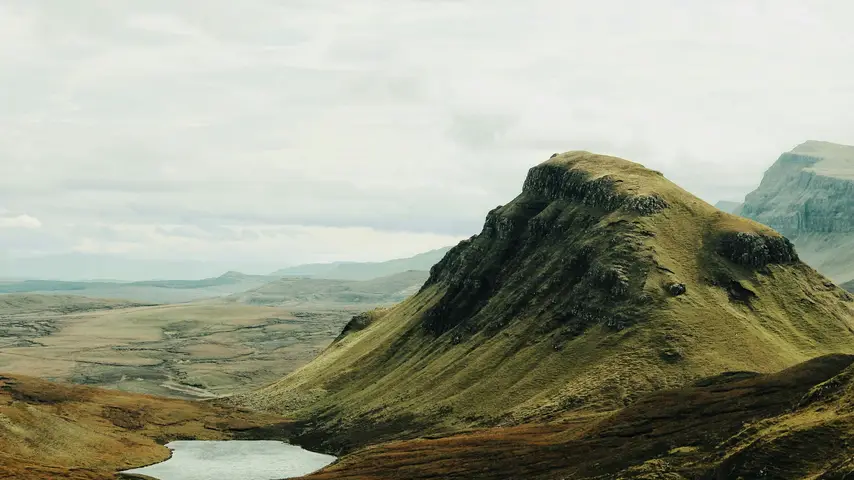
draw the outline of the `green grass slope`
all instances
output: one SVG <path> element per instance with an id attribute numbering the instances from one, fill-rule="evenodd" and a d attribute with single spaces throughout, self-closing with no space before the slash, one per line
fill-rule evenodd
<path id="1" fill-rule="evenodd" d="M 610 410 L 634 402 L 647 392 L 680 386 L 698 378 L 732 370 L 770 372 L 831 352 L 854 352 L 854 304 L 848 294 L 799 261 L 791 244 L 773 230 L 754 222 L 721 212 L 650 170 L 626 160 L 583 152 L 561 154 L 530 170 L 520 196 L 489 213 L 482 232 L 452 249 L 431 271 L 430 278 L 418 294 L 386 312 L 379 312 L 332 344 L 319 358 L 281 381 L 236 400 L 303 419 L 302 438 L 324 438 L 324 448 L 346 450 L 382 440 L 472 428 L 557 419 L 569 412 Z"/>

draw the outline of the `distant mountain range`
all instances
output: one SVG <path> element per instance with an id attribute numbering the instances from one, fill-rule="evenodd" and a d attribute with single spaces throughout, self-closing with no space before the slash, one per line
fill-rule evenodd
<path id="1" fill-rule="evenodd" d="M 251 290 L 231 295 L 228 300 L 254 305 L 278 306 L 325 307 L 343 308 L 357 305 L 361 309 L 397 303 L 416 293 L 430 275 L 427 271 L 411 270 L 368 280 L 348 280 L 298 277 L 290 278 L 281 278 Z"/>
<path id="2" fill-rule="evenodd" d="M 270 275 L 250 275 L 234 271 L 195 280 L 146 280 L 142 281 L 96 280 L 9 279 L 0 281 L 0 293 L 27 293 L 75 295 L 99 298 L 113 298 L 152 303 L 178 303 L 231 295 L 246 292 L 236 300 L 254 304 L 305 305 L 316 303 L 342 305 L 362 305 L 368 307 L 398 302 L 417 291 L 427 278 L 430 269 L 450 249 L 442 248 L 408 258 L 372 263 L 343 262 L 303 265 L 280 270 Z M 108 257 L 74 255 L 63 257 L 81 265 L 81 276 L 109 273 L 98 269 L 100 262 Z M 192 264 L 177 264 L 176 268 Z M 87 265 L 87 258 L 95 263 Z M 33 273 L 48 271 L 35 269 Z M 46 261 L 44 257 L 37 262 Z"/>
<path id="3" fill-rule="evenodd" d="M 281 277 L 296 276 L 316 278 L 346 280 L 369 280 L 414 270 L 429 272 L 432 266 L 439 262 L 452 247 L 444 247 L 407 258 L 397 259 L 381 262 L 340 262 L 303 265 L 281 269 L 274 272 L 270 276 Z"/>
<path id="4" fill-rule="evenodd" d="M 172 280 L 129 282 L 33 280 L 15 281 L 0 281 L 0 294 L 17 293 L 58 294 L 103 298 L 121 299 L 151 303 L 179 303 L 227 295 L 255 288 L 276 279 L 275 277 L 241 274 L 237 272 L 229 272 L 223 275 L 199 280 Z"/>
<path id="5" fill-rule="evenodd" d="M 182 261 L 125 258 L 117 255 L 103 255 L 80 253 L 63 254 L 21 258 L 4 258 L 0 255 L 0 279 L 39 279 L 44 280 L 121 282 L 162 279 L 204 279 L 218 277 L 222 272 L 237 268 L 238 266 L 224 262 Z M 238 268 L 250 271 L 263 272 L 269 269 L 269 264 L 246 264 Z"/>

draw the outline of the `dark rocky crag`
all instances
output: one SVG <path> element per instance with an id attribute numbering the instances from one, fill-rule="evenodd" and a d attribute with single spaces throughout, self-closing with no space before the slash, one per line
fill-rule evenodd
<path id="1" fill-rule="evenodd" d="M 744 203 L 735 213 L 767 225 L 791 239 L 804 261 L 840 283 L 854 279 L 854 147 L 814 141 L 809 141 L 782 155 L 766 173 L 759 187 L 753 192 L 747 195 Z"/>
<path id="2" fill-rule="evenodd" d="M 586 172 L 548 163 L 531 169 L 524 185 L 522 195 L 509 205 L 497 207 L 488 213 L 482 232 L 452 249 L 433 269 L 422 291 L 438 284 L 447 289 L 440 301 L 424 312 L 424 327 L 437 336 L 459 325 L 457 337 L 485 329 L 497 329 L 519 316 L 534 317 L 573 336 L 596 323 L 619 329 L 641 320 L 651 304 L 642 291 L 652 260 L 639 238 L 632 219 L 657 213 L 667 207 L 667 202 L 657 195 L 635 195 L 619 191 L 616 181 L 610 175 L 593 179 Z M 621 217 L 605 222 L 603 218 L 618 211 Z"/>

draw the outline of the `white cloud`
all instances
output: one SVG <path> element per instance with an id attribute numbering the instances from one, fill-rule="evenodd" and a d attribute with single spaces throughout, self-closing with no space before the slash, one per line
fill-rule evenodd
<path id="1" fill-rule="evenodd" d="M 36 229 L 41 228 L 42 224 L 37 218 L 28 215 L 6 216 L 2 210 L 0 210 L 0 228 L 9 229 Z"/>

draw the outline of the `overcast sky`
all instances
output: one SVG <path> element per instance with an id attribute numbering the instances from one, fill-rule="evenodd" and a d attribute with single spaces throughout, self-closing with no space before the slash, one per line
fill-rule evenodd
<path id="1" fill-rule="evenodd" d="M 111 253 L 134 258 L 187 259 L 286 264 L 343 259 L 375 260 L 408 255 L 449 244 L 479 231 L 486 211 L 518 194 L 527 169 L 555 152 L 582 149 L 625 157 L 656 169 L 707 201 L 743 198 L 779 154 L 810 138 L 854 144 L 854 30 L 854 4 L 848 1 L 756 0 L 608 0 L 586 1 L 550 0 L 145 0 L 0 0 L 0 249 L 11 256 L 72 252 Z"/>

